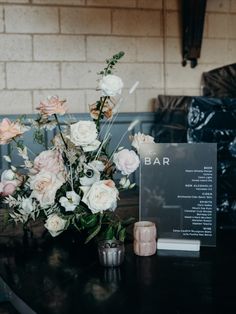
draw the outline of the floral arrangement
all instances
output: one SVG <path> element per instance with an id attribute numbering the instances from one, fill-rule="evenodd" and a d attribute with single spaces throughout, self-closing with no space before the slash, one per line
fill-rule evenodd
<path id="1" fill-rule="evenodd" d="M 86 242 L 97 236 L 106 239 L 114 239 L 125 240 L 126 226 L 131 222 L 130 218 L 123 220 L 119 218 L 115 212 L 120 191 L 134 187 L 128 176 L 138 168 L 140 163 L 138 152 L 140 143 L 153 141 L 152 137 L 139 133 L 130 138 L 133 149 L 129 150 L 120 146 L 124 136 L 134 128 L 138 121 L 132 122 L 114 150 L 110 153 L 108 148 L 111 137 L 112 126 L 119 112 L 120 107 L 125 98 L 121 97 L 123 85 L 122 79 L 113 73 L 116 64 L 125 54 L 121 52 L 106 61 L 106 66 L 99 74 L 98 89 L 101 93 L 98 101 L 89 106 L 91 121 L 66 121 L 64 126 L 60 125 L 58 116 L 64 116 L 64 122 L 68 107 L 65 100 L 60 100 L 58 96 L 53 96 L 41 102 L 37 108 L 38 114 L 37 119 L 27 119 L 31 127 L 26 126 L 25 118 L 12 121 L 6 118 L 0 122 L 0 145 L 12 143 L 22 160 L 23 165 L 19 167 L 12 165 L 11 156 L 3 156 L 9 164 L 9 169 L 4 171 L 1 176 L 0 189 L 0 197 L 4 203 L 8 204 L 9 210 L 9 219 L 16 223 L 21 222 L 25 227 L 32 220 L 40 218 L 44 220 L 44 225 L 53 237 L 72 227 L 79 231 L 86 231 Z M 42 131 L 56 128 L 58 132 L 53 139 L 51 148 L 43 151 L 36 157 L 20 137 L 31 128 L 34 128 L 34 137 L 37 142 L 42 144 L 44 140 Z M 115 182 L 114 177 L 115 172 L 120 172 L 122 176 L 119 182 Z M 133 93 L 138 85 L 138 81 L 129 89 L 129 94 Z"/>

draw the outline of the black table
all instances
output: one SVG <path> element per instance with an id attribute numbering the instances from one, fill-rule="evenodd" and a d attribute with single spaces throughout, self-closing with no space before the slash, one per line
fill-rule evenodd
<path id="1" fill-rule="evenodd" d="M 35 312 L 39 314 L 70 314 L 79 313 L 84 314 L 91 313 L 95 314 L 141 313 L 145 314 L 152 313 L 198 314 L 205 313 L 236 313 L 236 239 L 234 231 L 218 231 L 217 248 L 202 248 L 200 254 L 159 251 L 156 255 L 149 257 L 139 257 L 134 255 L 131 242 L 126 245 L 126 254 L 124 263 L 118 268 L 104 268 L 99 265 L 95 244 L 85 246 L 77 239 L 75 234 L 68 233 L 56 238 L 47 236 L 43 237 L 23 238 L 21 234 L 14 237 L 0 236 L 0 276 L 9 287 L 5 287 L 2 280 L 0 286 L 2 290 L 9 288 L 30 307 L 28 308 L 11 292 L 10 297 L 25 314 Z M 0 313 L 19 313 L 6 301 L 9 295 L 5 295 L 5 302 L 0 303 Z M 0 301 L 4 301 L 4 295 L 0 292 Z M 36 233 L 40 228 L 36 226 Z"/>

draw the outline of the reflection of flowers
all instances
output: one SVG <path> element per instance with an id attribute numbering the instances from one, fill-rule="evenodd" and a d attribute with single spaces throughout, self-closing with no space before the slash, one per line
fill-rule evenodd
<path id="1" fill-rule="evenodd" d="M 189 126 L 194 127 L 192 126 L 196 126 L 203 117 L 202 114 L 204 115 L 204 113 L 200 111 L 199 107 L 198 106 L 194 107 L 196 106 L 191 106 L 189 110 L 188 117 L 188 122 Z"/>
<path id="2" fill-rule="evenodd" d="M 95 278 L 92 278 L 86 285 L 85 290 L 86 294 L 91 294 L 96 301 L 100 301 L 101 302 L 105 301 L 111 297 L 117 290 L 118 288 L 117 284 L 113 282 L 108 284 L 102 283 L 99 279 Z"/>
<path id="3" fill-rule="evenodd" d="M 231 154 L 232 157 L 236 157 L 236 139 L 235 137 L 234 141 L 229 144 L 229 150 Z"/>

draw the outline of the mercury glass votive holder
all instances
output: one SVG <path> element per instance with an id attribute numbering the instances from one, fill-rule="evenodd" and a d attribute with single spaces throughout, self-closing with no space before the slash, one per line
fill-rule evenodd
<path id="1" fill-rule="evenodd" d="M 122 241 L 116 240 L 104 240 L 98 242 L 98 252 L 99 260 L 101 265 L 107 267 L 116 267 L 123 263 L 124 259 L 125 249 L 124 244 Z"/>

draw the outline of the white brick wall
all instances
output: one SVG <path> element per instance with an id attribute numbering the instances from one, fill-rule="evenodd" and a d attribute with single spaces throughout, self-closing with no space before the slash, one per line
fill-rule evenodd
<path id="1" fill-rule="evenodd" d="M 136 58 L 136 39 L 131 37 L 125 37 L 105 36 L 88 36 L 87 39 L 87 60 L 90 61 L 99 61 L 103 62 L 109 57 L 107 56 L 111 56 L 119 51 L 120 51 L 124 46 L 126 55 L 124 60 L 127 62 L 132 62 L 137 59 Z"/>
<path id="2" fill-rule="evenodd" d="M 5 74 L 4 67 L 4 63 L 0 63 L 0 90 L 5 88 Z"/>
<path id="3" fill-rule="evenodd" d="M 4 7 L 0 6 L 0 32 L 3 32 L 4 28 L 3 15 L 3 8 Z"/>
<path id="4" fill-rule="evenodd" d="M 118 35 L 141 36 L 160 36 L 161 34 L 160 11 L 142 10 L 141 11 L 137 10 L 127 10 L 121 9 L 123 10 L 114 10 L 113 14 L 112 23 L 113 29 L 112 33 Z"/>
<path id="5" fill-rule="evenodd" d="M 33 110 L 34 110 L 42 99 L 46 99 L 47 97 L 48 96 L 53 95 L 57 95 L 62 99 L 66 99 L 69 106 L 69 113 L 80 112 L 84 112 L 88 109 L 85 106 L 85 92 L 80 90 L 63 90 L 59 89 L 61 90 L 35 90 L 33 93 Z"/>
<path id="6" fill-rule="evenodd" d="M 86 61 L 85 54 L 85 36 L 76 36 L 54 35 L 35 35 L 33 40 L 34 44 L 34 60 L 45 61 Z"/>
<path id="7" fill-rule="evenodd" d="M 62 33 L 71 34 L 109 34 L 111 31 L 111 13 L 109 9 L 96 9 L 82 8 L 78 9 L 72 8 L 61 8 L 61 29 Z"/>
<path id="8" fill-rule="evenodd" d="M 236 0 L 208 0 L 201 57 L 198 66 L 194 69 L 181 67 L 181 37 L 180 0 L 174 0 L 92 0 L 0 0 L 0 95 L 1 99 L 0 114 L 19 113 L 32 113 L 40 100 L 48 95 L 57 94 L 61 97 L 67 98 L 71 112 L 87 112 L 87 106 L 97 100 L 99 92 L 95 91 L 98 77 L 96 73 L 103 68 L 105 59 L 123 49 L 126 54 L 117 67 L 117 74 L 123 78 L 125 85 L 125 94 L 135 81 L 139 80 L 140 84 L 137 90 L 120 109 L 124 112 L 135 111 L 152 111 L 154 101 L 157 95 L 161 93 L 195 95 L 200 95 L 200 81 L 202 72 L 227 64 L 236 62 Z"/>
<path id="9" fill-rule="evenodd" d="M 10 114 L 15 113 L 24 114 L 31 113 L 32 111 L 32 100 L 31 93 L 28 91 L 0 91 L 1 106 L 4 106 L 3 107 L 1 111 L 2 114 Z"/>
<path id="10" fill-rule="evenodd" d="M 5 9 L 5 16 L 6 32 L 11 33 L 58 33 L 59 31 L 58 8 L 46 7 L 19 6 L 7 6 Z"/>
<path id="11" fill-rule="evenodd" d="M 43 63 L 37 62 L 39 63 L 7 63 L 6 67 L 7 81 L 7 87 L 10 89 L 46 89 L 59 88 L 60 86 L 59 63 Z"/>
<path id="12" fill-rule="evenodd" d="M 3 61 L 28 61 L 32 60 L 32 41 L 31 36 L 27 35 L 24 35 L 0 34 L 0 60 Z"/>

